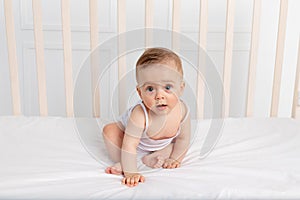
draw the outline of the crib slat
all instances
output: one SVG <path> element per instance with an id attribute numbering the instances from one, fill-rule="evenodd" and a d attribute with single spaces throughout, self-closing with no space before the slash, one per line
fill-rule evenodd
<path id="1" fill-rule="evenodd" d="M 92 50 L 97 47 L 98 41 L 99 40 L 98 33 L 98 17 L 97 8 L 98 8 L 97 4 L 97 0 L 90 0 L 89 3 L 89 13 L 90 31 L 90 44 L 91 50 Z"/>
<path id="2" fill-rule="evenodd" d="M 39 105 L 40 111 L 40 115 L 43 116 L 47 116 L 48 114 L 47 96 L 46 85 L 46 75 L 44 57 L 44 44 L 42 22 L 42 8 L 41 1 L 39 0 L 32 0 L 33 13 L 34 27 L 35 47 L 36 55 L 37 73 L 38 81 Z"/>
<path id="3" fill-rule="evenodd" d="M 259 28 L 260 24 L 261 6 L 261 2 L 260 0 L 256 0 L 254 1 L 253 12 L 252 26 L 251 43 L 250 57 L 249 61 L 248 82 L 247 95 L 246 106 L 247 104 L 246 111 L 246 116 L 249 117 L 253 115 L 254 97 L 255 79 L 257 60 L 258 51 L 259 39 Z"/>
<path id="4" fill-rule="evenodd" d="M 92 84 L 93 104 L 93 117 L 100 117 L 100 94 L 98 81 L 98 77 L 99 73 L 98 65 L 99 59 L 98 61 L 98 56 L 92 53 L 91 60 L 91 76 Z M 97 8 L 98 8 L 97 4 L 97 0 L 90 0 L 89 3 L 89 12 L 90 32 L 90 45 L 91 53 L 97 47 L 99 38 L 98 33 L 98 17 Z"/>
<path id="5" fill-rule="evenodd" d="M 145 0 L 145 28 L 147 28 L 145 34 L 145 46 L 148 47 L 152 44 L 153 44 L 153 31 L 150 30 L 153 28 L 154 20 L 154 0 Z"/>
<path id="6" fill-rule="evenodd" d="M 280 5 L 279 23 L 278 28 L 277 42 L 276 53 L 275 66 L 274 71 L 273 88 L 272 95 L 271 112 L 270 116 L 272 117 L 276 117 L 278 113 L 279 99 L 280 95 L 280 91 L 281 77 L 283 60 L 284 50 L 285 39 L 286 29 L 287 14 L 288 8 L 288 0 L 281 0 Z"/>
<path id="7" fill-rule="evenodd" d="M 178 52 L 180 48 L 180 39 L 179 35 L 180 27 L 180 0 L 173 0 L 172 18 L 172 32 L 173 30 L 172 39 L 172 49 L 176 52 Z"/>
<path id="8" fill-rule="evenodd" d="M 205 75 L 206 55 L 204 54 L 206 51 L 207 42 L 208 22 L 208 0 L 202 0 L 200 4 L 200 8 L 199 31 L 199 36 L 198 34 L 199 41 L 199 45 L 201 49 L 199 49 L 198 54 L 199 52 L 198 58 L 199 68 L 201 68 L 201 70 L 198 69 L 197 84 L 197 119 L 203 119 L 204 117 L 204 108 L 205 92 L 205 88 L 204 79 Z M 199 72 L 203 72 L 202 77 L 200 76 Z"/>
<path id="9" fill-rule="evenodd" d="M 300 98 L 299 92 L 300 90 L 300 39 L 299 37 L 298 50 L 298 58 L 297 62 L 296 75 L 294 89 L 293 105 L 292 110 L 292 117 L 295 118 L 299 118 L 300 116 L 300 105 L 298 105 L 298 98 Z"/>
<path id="10" fill-rule="evenodd" d="M 126 85 L 124 81 L 123 80 L 121 85 L 120 82 L 125 76 L 126 74 L 126 59 L 125 55 L 120 56 L 122 55 L 120 54 L 125 53 L 126 47 L 125 35 L 124 34 L 126 30 L 126 0 L 118 0 L 118 36 L 119 34 L 118 41 L 118 50 L 119 54 L 118 65 L 118 74 L 119 86 L 118 90 L 119 100 L 119 112 L 120 114 L 124 112 L 126 108 L 126 102 L 123 97 L 126 97 Z"/>
<path id="11" fill-rule="evenodd" d="M 223 112 L 223 117 L 229 117 L 230 93 L 231 78 L 232 58 L 233 43 L 234 25 L 234 21 L 235 5 L 235 1 L 233 0 L 227 0 L 226 29 L 226 34 L 225 38 L 226 38 L 225 44 L 224 61 L 223 81 L 224 87 L 224 91 Z"/>
<path id="12" fill-rule="evenodd" d="M 72 68 L 72 52 L 71 37 L 70 16 L 70 0 L 61 0 L 62 23 L 63 44 L 64 52 L 64 70 L 65 86 L 66 106 L 66 112 L 68 117 L 72 117 L 74 115 L 73 104 L 73 89 Z"/>
<path id="13" fill-rule="evenodd" d="M 17 57 L 16 46 L 15 33 L 14 26 L 14 22 L 12 5 L 12 1 L 10 0 L 4 0 L 4 9 L 5 15 L 6 31 L 7 43 L 8 51 L 8 55 L 10 71 L 11 92 L 12 96 L 13 113 L 13 115 L 20 115 L 21 113 L 20 92 L 19 84 L 18 69 Z"/>

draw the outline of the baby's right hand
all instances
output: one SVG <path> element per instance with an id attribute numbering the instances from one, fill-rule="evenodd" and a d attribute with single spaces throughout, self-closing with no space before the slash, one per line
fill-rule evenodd
<path id="1" fill-rule="evenodd" d="M 124 184 L 130 187 L 137 186 L 139 182 L 143 182 L 145 181 L 145 177 L 138 173 L 128 173 L 124 172 L 124 176 L 125 176 L 122 181 L 122 184 Z"/>

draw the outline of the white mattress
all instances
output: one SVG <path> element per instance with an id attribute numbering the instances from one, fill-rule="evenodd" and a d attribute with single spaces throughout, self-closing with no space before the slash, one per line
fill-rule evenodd
<path id="1" fill-rule="evenodd" d="M 205 159 L 199 159 L 201 147 L 207 131 L 211 124 L 210 120 L 192 122 L 194 132 L 193 143 L 180 169 L 150 169 L 139 163 L 139 168 L 146 178 L 146 182 L 133 188 L 129 188 L 121 184 L 121 176 L 105 174 L 104 169 L 110 162 L 107 157 L 100 132 L 93 119 L 82 119 L 77 122 L 73 119 L 50 117 L 45 118 L 37 117 L 0 117 L 0 199 L 154 199 L 263 199 L 289 199 L 293 198 L 300 199 L 300 121 L 285 118 L 255 119 L 225 119 L 222 135 L 214 150 Z"/>

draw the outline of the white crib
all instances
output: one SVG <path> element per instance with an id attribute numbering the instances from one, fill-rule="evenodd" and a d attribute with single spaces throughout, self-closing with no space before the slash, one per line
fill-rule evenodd
<path id="1" fill-rule="evenodd" d="M 98 67 L 114 61 L 105 59 L 98 55 L 101 50 L 99 43 L 98 0 L 89 0 L 90 38 L 90 55 L 82 65 L 89 68 L 89 84 L 79 90 L 80 72 L 75 82 L 73 78 L 70 6 L 70 0 L 61 0 L 61 13 L 62 21 L 65 103 L 65 116 L 50 116 L 48 110 L 42 14 L 41 7 L 43 2 L 39 0 L 32 0 L 36 64 L 37 68 L 39 116 L 25 116 L 22 107 L 22 94 L 20 86 L 14 25 L 13 4 L 12 0 L 3 0 L 9 65 L 10 81 L 13 110 L 13 116 L 0 116 L 0 199 L 209 199 L 300 199 L 300 175 L 300 107 L 298 103 L 300 87 L 300 48 L 298 52 L 298 60 L 296 68 L 291 117 L 278 117 L 279 99 L 282 87 L 281 81 L 286 35 L 285 35 L 288 12 L 288 0 L 280 0 L 280 7 L 271 105 L 269 117 L 253 117 L 256 71 L 260 32 L 261 0 L 253 0 L 253 10 L 252 27 L 245 109 L 245 116 L 236 118 L 230 116 L 230 102 L 235 4 L 235 0 L 227 0 L 226 26 L 223 73 L 218 86 L 221 92 L 220 107 L 216 116 L 213 112 L 209 117 L 205 116 L 205 91 L 209 84 L 201 68 L 211 62 L 206 54 L 208 25 L 208 0 L 200 0 L 198 41 L 193 43 L 198 50 L 194 61 L 196 76 L 196 85 L 191 86 L 194 93 L 195 116 L 192 122 L 193 135 L 190 148 L 180 168 L 172 170 L 162 169 L 149 169 L 140 162 L 138 168 L 146 176 L 146 182 L 133 189 L 120 184 L 122 176 L 109 175 L 104 173 L 106 166 L 112 164 L 107 156 L 100 130 L 106 121 L 101 112 L 103 97 L 99 94 L 105 85 L 98 80 L 104 70 Z M 184 37 L 181 33 L 180 10 L 181 0 L 172 0 L 172 30 L 155 29 L 153 20 L 155 0 L 145 0 L 145 28 L 138 30 L 126 30 L 126 0 L 117 0 L 117 43 L 109 47 L 116 47 L 115 56 L 118 67 L 117 82 L 122 83 L 116 88 L 117 104 L 103 105 L 109 109 L 113 106 L 114 113 L 119 114 L 129 105 L 122 97 L 128 97 L 126 87 L 130 86 L 123 79 L 128 73 L 126 58 L 126 53 L 135 48 L 143 49 L 154 45 L 160 35 L 166 34 L 171 36 L 171 48 L 185 59 L 189 57 L 179 53 Z M 91 117 L 82 117 L 79 111 L 86 105 L 80 101 L 86 97 L 85 92 L 92 93 Z M 144 40 L 131 47 L 127 39 L 138 33 Z M 300 47 L 300 40 L 294 42 Z M 191 77 L 185 77 L 186 81 Z"/>

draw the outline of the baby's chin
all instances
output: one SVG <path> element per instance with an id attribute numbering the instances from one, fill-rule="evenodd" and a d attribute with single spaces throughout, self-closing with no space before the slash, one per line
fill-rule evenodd
<path id="1" fill-rule="evenodd" d="M 170 113 L 170 109 L 169 106 L 165 105 L 161 105 L 159 106 L 153 106 L 150 110 L 154 113 L 158 115 L 165 115 L 169 113 Z"/>

